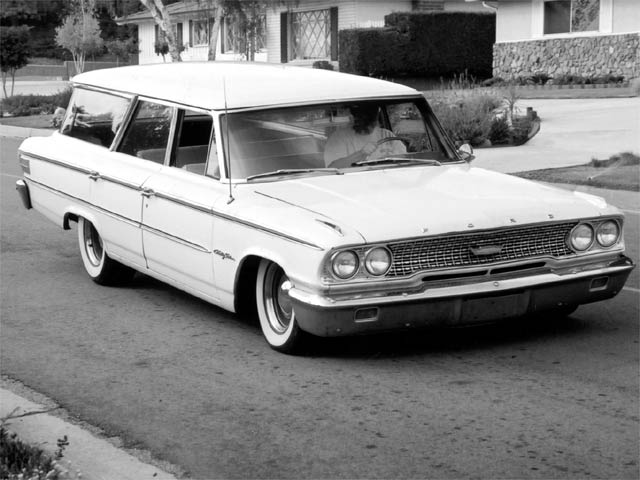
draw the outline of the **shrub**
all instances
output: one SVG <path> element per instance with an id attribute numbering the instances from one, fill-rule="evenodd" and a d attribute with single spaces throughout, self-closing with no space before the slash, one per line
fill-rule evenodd
<path id="1" fill-rule="evenodd" d="M 2 99 L 2 110 L 14 116 L 22 116 L 35 115 L 44 113 L 49 114 L 54 112 L 57 107 L 67 107 L 72 91 L 71 87 L 51 95 L 16 95 Z"/>
<path id="2" fill-rule="evenodd" d="M 44 478 L 47 473 L 53 470 L 53 460 L 40 449 L 24 443 L 18 439 L 16 435 L 8 432 L 2 424 L 0 427 L 0 478 L 17 478 L 21 474 L 26 478 Z"/>
<path id="3" fill-rule="evenodd" d="M 394 77 L 448 77 L 466 71 L 472 76 L 486 77 L 491 75 L 492 67 L 493 44 L 495 37 L 495 16 L 491 14 L 462 12 L 410 12 L 408 13 L 393 13 L 385 17 L 386 27 L 380 28 L 344 30 L 339 33 L 340 67 L 342 71 L 364 75 L 370 75 Z"/>
<path id="4" fill-rule="evenodd" d="M 511 140 L 511 128 L 507 119 L 505 116 L 495 117 L 492 121 L 489 132 L 488 137 L 492 144 L 496 145 L 501 144 L 508 144 Z"/>
<path id="5" fill-rule="evenodd" d="M 372 76 L 407 76 L 403 59 L 405 53 L 408 49 L 407 42 L 408 38 L 394 29 L 386 28 L 368 28 L 364 29 L 349 29 L 339 31 L 340 70 L 344 72 Z"/>
<path id="6" fill-rule="evenodd" d="M 319 60 L 321 61 L 316 61 L 312 64 L 312 68 L 319 69 L 331 70 L 332 71 L 334 70 L 334 66 L 329 61 L 323 60 Z"/>
<path id="7" fill-rule="evenodd" d="M 431 103 L 433 110 L 451 139 L 458 144 L 469 143 L 474 146 L 482 145 L 489 138 L 494 118 L 493 112 L 502 102 L 496 95 L 482 94 L 472 91 L 468 95 L 453 97 L 449 96 L 433 99 Z"/>

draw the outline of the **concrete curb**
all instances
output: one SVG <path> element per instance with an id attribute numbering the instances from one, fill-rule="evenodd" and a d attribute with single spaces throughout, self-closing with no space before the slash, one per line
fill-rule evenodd
<path id="1" fill-rule="evenodd" d="M 39 413 L 7 421 L 7 429 L 17 434 L 20 439 L 29 444 L 38 445 L 44 450 L 53 454 L 57 448 L 57 440 L 67 436 L 69 444 L 65 449 L 62 464 L 73 474 L 70 478 L 77 478 L 79 472 L 84 480 L 138 480 L 142 479 L 165 480 L 175 480 L 176 477 L 154 466 L 144 463 L 108 442 L 79 427 L 47 413 Z M 45 406 L 32 402 L 4 388 L 0 388 L 0 418 L 7 416 L 16 409 L 15 414 L 46 411 Z"/>
<path id="2" fill-rule="evenodd" d="M 0 125 L 0 137 L 25 138 L 33 136 L 49 136 L 55 131 L 53 130 L 47 129 L 31 128 L 15 126 L 5 125 Z"/>

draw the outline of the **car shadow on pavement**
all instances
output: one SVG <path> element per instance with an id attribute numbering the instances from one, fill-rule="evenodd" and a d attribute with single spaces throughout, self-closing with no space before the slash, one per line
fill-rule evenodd
<path id="1" fill-rule="evenodd" d="M 564 316 L 547 312 L 535 316 L 507 319 L 499 322 L 461 327 L 431 327 L 353 336 L 324 338 L 318 337 L 310 338 L 300 356 L 324 358 L 394 358 L 424 355 L 435 355 L 478 350 L 487 350 L 497 347 L 519 345 L 526 343 L 537 343 L 564 337 L 569 338 L 586 335 L 596 327 L 581 319 L 580 309 L 569 316 Z M 251 314 L 234 314 L 144 274 L 137 273 L 127 287 L 139 291 L 150 290 L 163 293 L 162 297 L 174 308 L 185 311 L 185 317 L 193 321 L 197 317 L 201 317 L 204 325 L 224 324 L 224 328 L 231 328 L 254 332 L 258 336 L 262 336 L 257 318 Z M 250 342 L 256 341 L 253 335 Z"/>
<path id="2" fill-rule="evenodd" d="M 489 350 L 496 347 L 509 346 L 544 342 L 548 340 L 569 337 L 581 336 L 588 333 L 593 328 L 587 322 L 580 320 L 579 311 L 569 316 L 560 316 L 547 313 L 539 316 L 509 319 L 494 323 L 471 326 L 446 328 L 440 327 L 425 328 L 368 335 L 313 340 L 307 353 L 313 356 L 339 358 L 380 358 L 407 357 L 419 355 L 435 355 L 478 350 Z"/>

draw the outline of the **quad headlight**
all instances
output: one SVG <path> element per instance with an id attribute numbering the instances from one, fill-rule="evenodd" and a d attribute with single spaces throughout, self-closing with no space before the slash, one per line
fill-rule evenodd
<path id="1" fill-rule="evenodd" d="M 367 271 L 369 274 L 377 276 L 384 275 L 389 269 L 391 265 L 391 254 L 386 248 L 376 247 L 367 252 L 364 263 Z"/>
<path id="2" fill-rule="evenodd" d="M 350 250 L 346 250 L 337 253 L 333 257 L 331 264 L 332 269 L 335 276 L 341 279 L 347 279 L 353 276 L 358 271 L 359 265 L 359 259 L 356 253 Z"/>
<path id="3" fill-rule="evenodd" d="M 594 230 L 590 225 L 585 223 L 581 223 L 572 230 L 570 234 L 570 243 L 571 247 L 577 251 L 581 252 L 586 250 L 593 244 L 594 238 Z"/>
<path id="4" fill-rule="evenodd" d="M 620 233 L 620 228 L 617 222 L 611 220 L 607 220 L 599 225 L 596 232 L 596 239 L 599 245 L 606 248 L 610 247 L 619 241 Z"/>

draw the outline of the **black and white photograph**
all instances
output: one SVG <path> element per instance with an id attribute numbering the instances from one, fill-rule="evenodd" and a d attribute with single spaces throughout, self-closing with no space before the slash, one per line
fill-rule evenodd
<path id="1" fill-rule="evenodd" d="M 640 0 L 0 0 L 0 480 L 428 479 L 637 480 L 640 476 L 640 143 Z"/>

